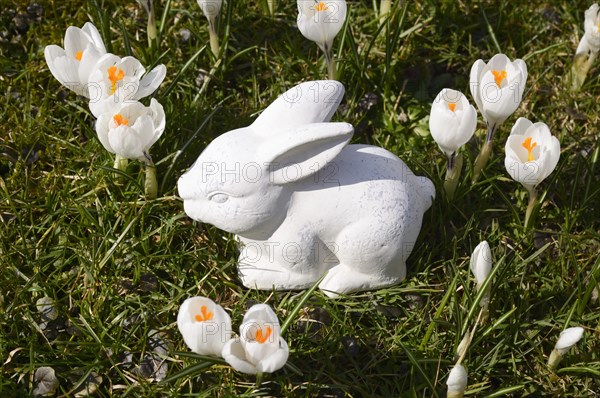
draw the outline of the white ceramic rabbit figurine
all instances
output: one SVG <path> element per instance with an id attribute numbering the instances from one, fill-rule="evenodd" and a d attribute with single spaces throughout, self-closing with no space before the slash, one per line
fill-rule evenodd
<path id="1" fill-rule="evenodd" d="M 242 245 L 239 261 L 239 275 L 244 285 L 250 288 L 283 290 L 309 288 L 326 273 L 319 286 L 328 296 L 392 285 L 404 280 L 406 272 L 405 262 L 419 234 L 423 214 L 430 206 L 435 195 L 434 186 L 428 178 L 415 176 L 405 163 L 393 154 L 379 147 L 364 145 L 347 145 L 353 134 L 353 127 L 349 123 L 329 122 L 344 94 L 344 86 L 336 81 L 312 81 L 297 85 L 275 100 L 250 126 L 224 133 L 209 144 L 192 167 L 178 181 L 179 194 L 183 198 L 185 211 L 192 219 L 211 224 L 237 235 Z"/>

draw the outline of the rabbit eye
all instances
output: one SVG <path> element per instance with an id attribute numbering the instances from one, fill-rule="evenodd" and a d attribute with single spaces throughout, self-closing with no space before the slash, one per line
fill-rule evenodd
<path id="1" fill-rule="evenodd" d="M 229 195 L 220 192 L 216 192 L 209 195 L 208 194 L 208 199 L 213 202 L 221 204 L 221 203 L 225 203 L 229 198 Z"/>

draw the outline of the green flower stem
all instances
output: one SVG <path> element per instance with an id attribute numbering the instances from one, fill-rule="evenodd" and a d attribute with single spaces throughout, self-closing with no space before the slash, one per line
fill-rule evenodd
<path id="1" fill-rule="evenodd" d="M 332 58 L 331 53 L 331 51 L 327 45 L 326 43 L 323 48 L 323 49 L 328 70 L 328 76 L 329 80 L 337 80 L 337 72 L 336 61 Z"/>
<path id="2" fill-rule="evenodd" d="M 276 0 L 267 0 L 267 3 L 270 15 L 273 16 L 274 16 L 276 7 Z"/>
<path id="3" fill-rule="evenodd" d="M 209 21 L 209 33 L 210 47 L 213 54 L 214 54 L 215 58 L 218 58 L 220 50 L 219 41 L 218 35 L 215 26 L 215 18 L 209 18 L 208 23 Z"/>
<path id="4" fill-rule="evenodd" d="M 538 200 L 537 193 L 534 187 L 529 190 L 528 189 L 529 195 L 529 203 L 527 209 L 526 209 L 524 225 L 525 229 L 528 229 L 531 220 L 531 216 L 533 212 L 534 209 L 538 203 Z"/>
<path id="5" fill-rule="evenodd" d="M 447 394 L 447 398 L 463 398 L 464 396 L 464 391 L 448 391 Z"/>
<path id="6" fill-rule="evenodd" d="M 381 0 L 380 5 L 379 16 L 379 20 L 380 24 L 383 24 L 388 16 L 389 13 L 391 9 L 391 0 Z"/>
<path id="7" fill-rule="evenodd" d="M 116 154 L 113 168 L 114 168 L 120 171 L 125 171 L 128 165 L 128 159 L 122 157 Z M 117 172 L 116 175 L 118 177 L 120 176 Z"/>
<path id="8" fill-rule="evenodd" d="M 558 366 L 563 357 L 563 353 L 555 349 L 553 349 L 548 360 L 547 366 L 552 370 L 555 370 Z"/>
<path id="9" fill-rule="evenodd" d="M 262 383 L 263 375 L 263 373 L 262 372 L 258 372 L 256 375 L 256 381 L 255 388 L 258 389 Z"/>
<path id="10" fill-rule="evenodd" d="M 148 16 L 147 30 L 148 44 L 151 51 L 157 47 L 157 29 L 155 17 L 154 8 L 152 8 Z"/>
<path id="11" fill-rule="evenodd" d="M 152 161 L 150 160 L 146 162 L 145 171 L 145 182 L 144 186 L 145 190 L 145 195 L 148 200 L 156 199 L 158 194 L 158 187 L 156 173 L 156 168 Z"/>
<path id="12" fill-rule="evenodd" d="M 460 177 L 463 164 L 463 155 L 454 153 L 448 158 L 448 162 L 446 171 L 446 175 L 444 183 L 444 190 L 448 199 L 451 200 L 453 199 Z"/>
<path id="13" fill-rule="evenodd" d="M 471 343 L 476 331 L 478 327 L 482 321 L 482 318 L 484 314 L 484 310 L 482 306 L 475 322 L 471 331 L 470 332 L 467 330 L 466 334 L 460 344 L 461 352 L 459 353 L 459 357 L 456 361 L 457 365 L 461 364 L 466 356 Z"/>
<path id="14" fill-rule="evenodd" d="M 489 317 L 489 305 L 491 294 L 488 287 L 488 289 L 484 294 L 481 299 L 480 304 L 479 302 L 481 309 L 481 323 L 484 323 Z"/>
<path id="15" fill-rule="evenodd" d="M 486 141 L 475 161 L 473 172 L 473 182 L 476 182 L 480 178 L 482 171 L 485 167 L 492 153 L 493 146 L 491 141 Z"/>

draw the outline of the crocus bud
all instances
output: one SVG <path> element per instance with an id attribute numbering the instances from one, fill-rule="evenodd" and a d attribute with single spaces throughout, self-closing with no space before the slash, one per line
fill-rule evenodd
<path id="1" fill-rule="evenodd" d="M 429 126 L 432 137 L 444 153 L 450 158 L 458 149 L 469 141 L 473 135 L 475 131 L 477 123 L 477 113 L 475 109 L 469 102 L 465 95 L 458 91 L 446 88 L 445 87 L 436 97 L 432 105 L 429 120 Z"/>
<path id="2" fill-rule="evenodd" d="M 600 8 L 598 4 L 594 4 L 586 10 L 585 15 L 584 28 L 585 32 L 578 45 L 571 70 L 572 88 L 576 90 L 580 89 L 584 82 L 600 50 Z"/>
<path id="3" fill-rule="evenodd" d="M 458 364 L 451 369 L 448 379 L 446 383 L 448 388 L 447 397 L 450 398 L 462 398 L 467 385 L 468 380 L 467 373 L 465 369 L 462 365 Z"/>
<path id="4" fill-rule="evenodd" d="M 563 357 L 569 350 L 573 346 L 583 337 L 584 329 L 581 327 L 571 327 L 561 332 L 559 339 L 556 344 L 550 356 L 548 361 L 548 365 L 550 369 L 555 369 L 558 365 Z"/>
<path id="5" fill-rule="evenodd" d="M 492 258 L 491 251 L 489 245 L 487 241 L 483 241 L 479 244 L 478 244 L 474 250 L 470 259 L 470 268 L 477 282 L 478 289 L 483 285 L 491 271 L 492 263 Z"/>
<path id="6" fill-rule="evenodd" d="M 218 15 L 221 9 L 222 4 L 222 0 L 197 0 L 197 2 L 207 19 L 214 21 L 214 20 Z"/>
<path id="7" fill-rule="evenodd" d="M 183 337 L 185 342 L 192 351 L 201 355 L 205 355 L 220 356 L 225 343 L 231 338 L 231 321 L 230 317 L 223 308 L 206 297 L 198 296 L 186 299 L 180 307 L 177 319 L 177 326 Z"/>
<path id="8" fill-rule="evenodd" d="M 585 17 L 584 24 L 585 34 L 581 41 L 585 40 L 590 51 L 597 53 L 600 51 L 600 6 L 596 3 L 589 7 L 585 12 Z"/>

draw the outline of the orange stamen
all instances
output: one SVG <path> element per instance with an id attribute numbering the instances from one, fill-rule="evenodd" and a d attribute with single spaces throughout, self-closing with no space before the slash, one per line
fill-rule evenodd
<path id="1" fill-rule="evenodd" d="M 266 332 L 263 337 L 263 333 L 262 329 L 260 329 L 256 332 L 255 339 L 259 344 L 261 344 L 265 343 L 270 336 L 272 332 L 272 331 L 271 327 L 267 326 L 266 328 Z"/>
<path id="2" fill-rule="evenodd" d="M 455 104 L 457 103 L 448 103 L 448 107 L 453 113 L 455 110 L 457 105 Z"/>
<path id="3" fill-rule="evenodd" d="M 507 72 L 504 70 L 499 71 L 495 70 L 493 70 L 491 71 L 494 77 L 495 81 L 499 88 L 501 86 L 502 82 L 507 76 Z"/>
<path id="4" fill-rule="evenodd" d="M 121 114 L 115 114 L 113 118 L 117 125 L 118 126 L 124 125 L 127 126 L 128 124 L 128 119 L 124 118 Z"/>
<path id="5" fill-rule="evenodd" d="M 322 2 L 318 2 L 315 6 L 315 10 L 317 11 L 321 11 L 328 10 L 328 7 L 324 2 L 320 1 Z"/>
<path id="6" fill-rule="evenodd" d="M 83 53 L 82 51 L 78 51 L 77 53 L 76 51 L 75 57 L 77 61 L 81 61 L 82 57 L 82 53 Z"/>
<path id="7" fill-rule="evenodd" d="M 122 69 L 118 68 L 115 66 L 110 66 L 107 71 L 108 73 L 108 77 L 112 84 L 111 85 L 111 90 L 110 95 L 114 94 L 117 88 L 117 82 L 123 79 L 125 75 L 124 71 Z"/>
<path id="8" fill-rule="evenodd" d="M 201 306 L 201 314 L 196 314 L 194 318 L 198 322 L 202 322 L 210 320 L 213 318 L 213 312 L 208 311 L 207 306 L 202 305 L 204 306 Z"/>
<path id="9" fill-rule="evenodd" d="M 533 150 L 537 145 L 536 141 L 532 143 L 532 139 L 533 138 L 529 137 L 523 141 L 522 145 L 528 152 L 528 162 L 532 161 L 536 160 L 535 159 L 532 152 Z"/>

